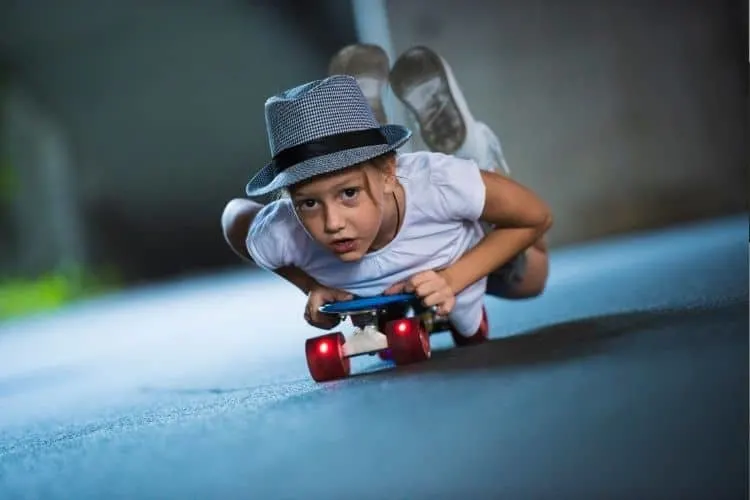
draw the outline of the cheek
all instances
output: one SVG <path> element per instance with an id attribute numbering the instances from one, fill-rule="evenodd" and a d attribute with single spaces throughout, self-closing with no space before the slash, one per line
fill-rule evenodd
<path id="1" fill-rule="evenodd" d="M 379 230 L 383 220 L 383 211 L 377 206 L 371 203 L 366 212 L 362 214 L 361 221 L 362 229 L 366 229 L 368 232 L 372 233 L 371 236 L 374 236 Z"/>
<path id="2" fill-rule="evenodd" d="M 307 232 L 316 239 L 319 239 L 316 237 L 324 232 L 323 227 L 322 221 L 318 218 L 313 216 L 300 216 L 299 220 Z"/>

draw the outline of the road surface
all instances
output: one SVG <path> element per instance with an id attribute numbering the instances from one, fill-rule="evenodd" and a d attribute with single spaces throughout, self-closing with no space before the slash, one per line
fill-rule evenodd
<path id="1" fill-rule="evenodd" d="M 748 220 L 741 217 L 555 251 L 548 290 L 542 298 L 518 303 L 487 298 L 493 341 L 481 346 L 451 350 L 448 334 L 433 336 L 434 356 L 429 363 L 397 370 L 373 357 L 355 358 L 353 378 L 320 386 L 309 379 L 304 358 L 304 338 L 319 333 L 302 321 L 304 297 L 278 278 L 251 271 L 188 279 L 80 304 L 59 313 L 0 325 L 0 499 L 61 499 L 115 498 L 390 499 L 716 499 L 746 498 L 748 410 Z"/>

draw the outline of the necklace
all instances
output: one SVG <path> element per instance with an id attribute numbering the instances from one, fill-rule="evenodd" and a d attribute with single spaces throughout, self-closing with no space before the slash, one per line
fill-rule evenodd
<path id="1" fill-rule="evenodd" d="M 395 240 L 395 238 L 398 233 L 400 227 L 401 221 L 401 216 L 400 209 L 397 197 L 394 191 L 392 194 L 394 201 L 396 209 L 397 217 L 397 224 L 394 233 L 393 237 Z"/>

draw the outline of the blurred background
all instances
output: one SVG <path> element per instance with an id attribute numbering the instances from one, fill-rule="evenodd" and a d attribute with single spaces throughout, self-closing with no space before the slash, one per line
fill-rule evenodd
<path id="1" fill-rule="evenodd" d="M 0 320 L 54 308 L 81 297 L 190 275 L 248 268 L 225 245 L 218 220 L 228 199 L 243 196 L 245 183 L 269 158 L 263 112 L 264 99 L 284 89 L 326 75 L 329 60 L 342 46 L 360 41 L 381 44 L 393 59 L 412 45 L 427 44 L 448 59 L 477 118 L 489 124 L 500 136 L 514 177 L 543 195 L 556 215 L 549 242 L 554 249 L 617 234 L 744 212 L 747 208 L 746 149 L 748 13 L 745 0 L 621 0 L 606 2 L 594 0 L 432 0 L 202 1 L 0 0 Z M 412 121 L 390 96 L 388 107 L 392 121 L 414 126 Z"/>

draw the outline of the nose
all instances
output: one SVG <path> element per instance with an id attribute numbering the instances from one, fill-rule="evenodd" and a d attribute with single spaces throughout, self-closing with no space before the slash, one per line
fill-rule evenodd
<path id="1" fill-rule="evenodd" d="M 344 229 L 345 223 L 344 218 L 340 212 L 336 207 L 326 207 L 325 212 L 325 230 L 327 233 L 334 234 Z"/>

